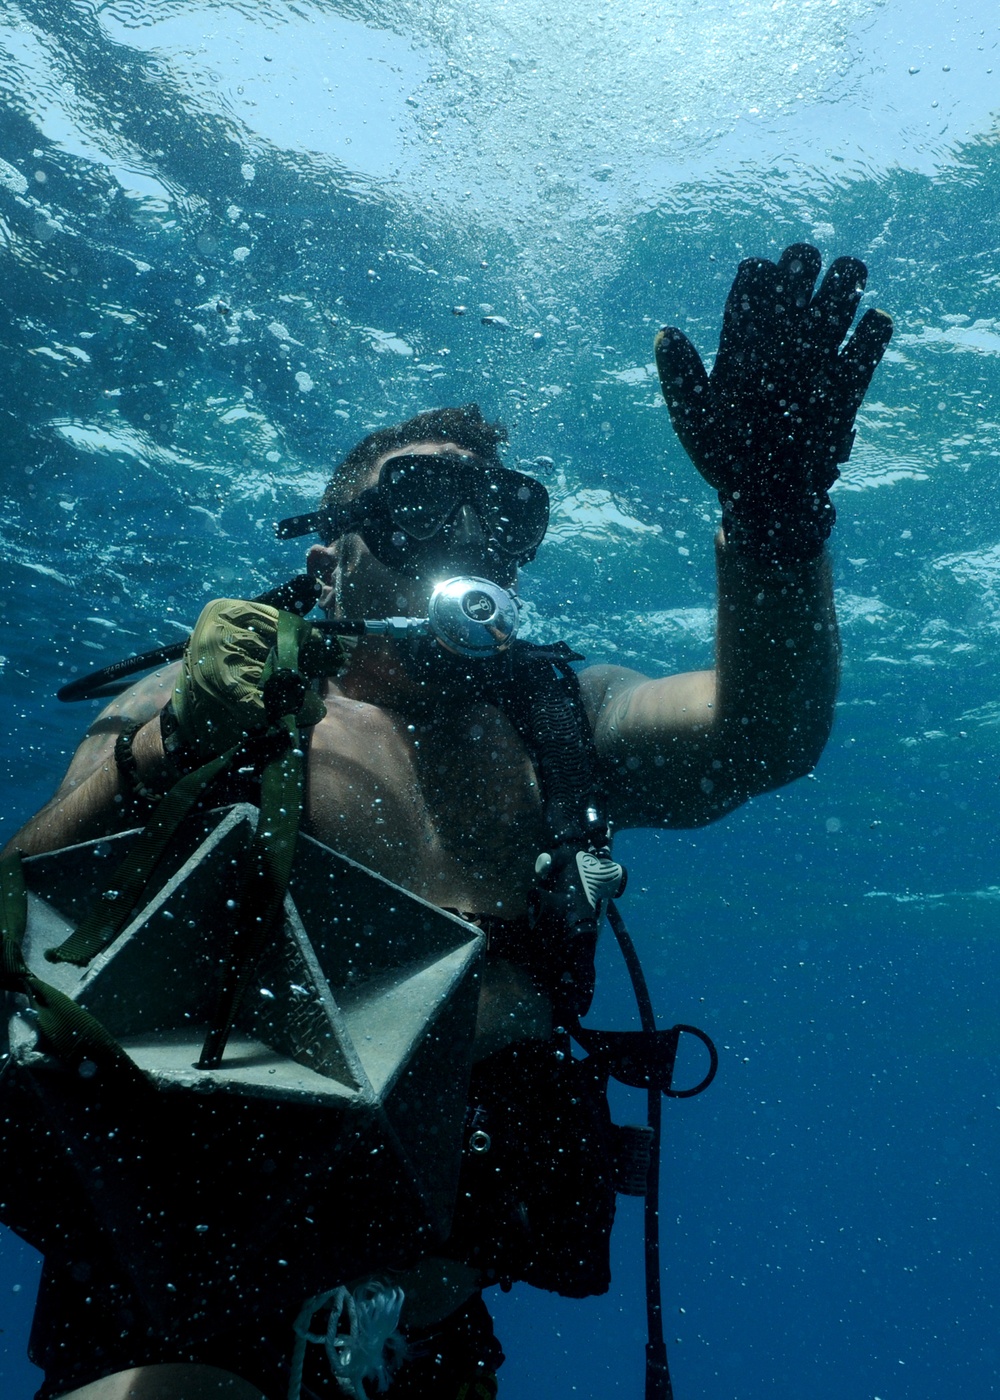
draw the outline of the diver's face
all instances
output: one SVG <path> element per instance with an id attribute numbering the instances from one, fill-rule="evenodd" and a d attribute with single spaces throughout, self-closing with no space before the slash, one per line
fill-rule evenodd
<path id="1" fill-rule="evenodd" d="M 308 555 L 308 571 L 325 585 L 319 600 L 320 606 L 337 617 L 376 617 L 394 614 L 424 616 L 433 586 L 446 579 L 461 574 L 485 577 L 507 589 L 516 586 L 517 564 L 491 551 L 479 516 L 469 503 L 462 503 L 431 543 L 422 560 L 418 576 L 408 577 L 380 562 L 357 533 L 346 535 L 329 546 L 313 546 Z M 399 456 L 468 452 L 453 442 L 430 440 L 389 450 L 376 460 L 368 477 L 359 484 L 357 494 L 376 484 L 384 464 Z"/>

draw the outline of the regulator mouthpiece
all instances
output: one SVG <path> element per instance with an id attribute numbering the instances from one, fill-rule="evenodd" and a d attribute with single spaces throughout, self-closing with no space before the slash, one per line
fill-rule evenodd
<path id="1" fill-rule="evenodd" d="M 427 631 L 446 649 L 464 657 L 489 657 L 503 652 L 510 646 L 516 634 L 521 605 L 514 596 L 493 582 L 481 578 L 458 576 L 437 585 L 433 590 L 428 608 Z"/>
<path id="2" fill-rule="evenodd" d="M 517 598 L 492 581 L 477 577 L 457 576 L 436 585 L 429 601 L 427 618 L 402 616 L 357 620 L 329 620 L 315 624 L 318 631 L 341 636 L 379 636 L 415 640 L 430 638 L 446 650 L 461 657 L 487 659 L 506 651 L 516 637 L 521 605 Z"/>

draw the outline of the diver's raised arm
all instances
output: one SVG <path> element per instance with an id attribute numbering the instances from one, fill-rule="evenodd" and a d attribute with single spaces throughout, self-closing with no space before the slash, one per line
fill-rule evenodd
<path id="1" fill-rule="evenodd" d="M 592 668 L 582 679 L 619 824 L 695 825 L 712 820 L 748 798 L 804 775 L 816 763 L 831 728 L 840 659 L 826 547 L 836 514 L 828 494 L 852 448 L 856 413 L 893 331 L 890 317 L 869 309 L 845 345 L 868 276 L 864 265 L 854 258 L 837 258 L 815 292 L 821 255 L 807 244 L 787 248 L 777 263 L 752 258 L 741 264 L 727 300 L 719 349 L 710 375 L 686 335 L 669 327 L 657 335 L 656 355 L 661 384 L 675 430 L 695 467 L 718 492 L 724 518 L 718 546 L 719 602 L 716 669 L 652 681 L 616 667 Z"/>
<path id="2" fill-rule="evenodd" d="M 830 732 L 838 679 L 839 647 L 827 555 L 781 571 L 745 558 L 726 546 L 720 532 L 717 547 L 719 594 L 716 669 L 652 679 L 618 666 L 592 667 L 580 674 L 581 684 L 592 718 L 616 825 L 698 826 L 716 819 L 752 796 L 774 789 L 808 773 L 818 760 Z"/>

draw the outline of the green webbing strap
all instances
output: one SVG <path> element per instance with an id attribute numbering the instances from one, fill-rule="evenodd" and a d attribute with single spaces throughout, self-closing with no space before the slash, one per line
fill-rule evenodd
<path id="1" fill-rule="evenodd" d="M 212 1024 L 199 1061 L 199 1069 L 218 1068 L 241 1001 L 275 921 L 279 917 L 289 881 L 302 809 L 303 765 L 295 722 L 288 716 L 281 723 L 289 735 L 290 744 L 284 755 L 268 764 L 261 775 L 260 812 L 257 830 L 248 855 L 248 870 L 238 901 L 239 914 L 230 945 L 231 952 Z"/>
<path id="2" fill-rule="evenodd" d="M 24 960 L 23 945 L 27 921 L 27 894 L 20 854 L 12 851 L 0 859 L 0 988 L 27 996 L 36 1012 L 39 1030 L 52 1050 L 64 1063 L 77 1068 L 90 1061 L 96 1071 L 111 1070 L 119 1081 L 135 1088 L 148 1088 L 148 1082 L 117 1042 L 97 1019 L 67 996 L 31 973 Z"/>
<path id="3" fill-rule="evenodd" d="M 180 780 L 160 801 L 132 849 L 115 873 L 112 886 L 103 893 L 95 906 L 72 935 L 58 947 L 48 950 L 45 955 L 49 962 L 68 962 L 84 967 L 117 937 L 135 910 L 157 865 L 172 841 L 180 825 L 207 788 L 244 750 L 242 743 L 205 764 Z"/>
<path id="4" fill-rule="evenodd" d="M 27 894 L 20 854 L 16 852 L 9 852 L 0 861 L 0 927 L 2 931 L 2 949 L 0 953 L 0 982 L 5 990 L 23 990 L 19 983 L 28 974 L 22 950 L 27 922 Z"/>
<path id="5" fill-rule="evenodd" d="M 266 765 L 261 776 L 260 816 L 249 854 L 248 871 L 238 902 L 239 914 L 231 945 L 231 954 L 211 1027 L 203 1047 L 199 1068 L 210 1069 L 219 1067 L 241 1000 L 276 920 L 280 916 L 291 873 L 303 807 L 304 760 L 294 715 L 301 706 L 301 693 L 296 701 L 286 689 L 284 704 L 294 704 L 294 712 L 275 717 L 274 731 L 288 736 L 285 751 Z M 302 633 L 302 619 L 280 612 L 276 644 L 261 677 L 267 701 L 269 680 L 281 681 L 298 672 L 299 643 Z M 273 694 L 281 694 L 281 688 L 276 685 Z"/>

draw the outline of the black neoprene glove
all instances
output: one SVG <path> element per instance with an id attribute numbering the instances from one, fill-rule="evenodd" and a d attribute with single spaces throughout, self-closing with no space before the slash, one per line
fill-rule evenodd
<path id="1" fill-rule="evenodd" d="M 661 385 L 675 431 L 694 465 L 720 496 L 726 542 L 742 554 L 781 565 L 818 557 L 833 527 L 836 513 L 828 494 L 853 446 L 855 417 L 893 331 L 892 318 L 877 309 L 867 310 L 850 339 L 843 345 L 865 287 L 867 268 L 858 260 L 847 256 L 835 260 L 814 292 L 822 261 L 816 248 L 801 243 L 787 248 L 776 264 L 760 258 L 741 262 L 726 303 L 719 349 L 710 375 L 695 348 L 681 330 L 666 326 L 656 337 L 655 352 Z"/>

